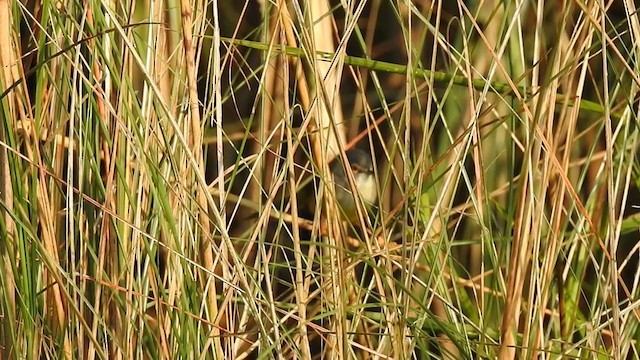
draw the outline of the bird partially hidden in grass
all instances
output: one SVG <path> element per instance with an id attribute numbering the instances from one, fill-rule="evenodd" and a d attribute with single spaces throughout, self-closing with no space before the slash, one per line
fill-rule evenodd
<path id="1" fill-rule="evenodd" d="M 373 171 L 373 163 L 370 155 L 365 151 L 358 149 L 352 149 L 346 153 L 350 168 L 354 177 L 356 190 L 366 206 L 365 211 L 369 209 L 375 205 L 377 198 L 377 191 L 376 182 Z M 352 193 L 347 174 L 340 158 L 340 156 L 332 161 L 330 168 L 334 178 L 335 186 L 335 196 L 341 212 L 348 221 L 355 225 L 359 225 L 360 223 L 357 210 L 356 199 Z"/>

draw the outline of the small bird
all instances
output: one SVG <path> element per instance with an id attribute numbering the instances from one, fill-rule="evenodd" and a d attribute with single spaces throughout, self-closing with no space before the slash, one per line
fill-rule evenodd
<path id="1" fill-rule="evenodd" d="M 359 149 L 352 149 L 346 153 L 355 182 L 356 189 L 367 207 L 375 206 L 377 198 L 377 192 L 376 183 L 373 171 L 373 165 L 371 157 L 367 152 Z M 334 178 L 335 183 L 336 199 L 344 216 L 353 224 L 359 224 L 357 209 L 354 196 L 351 190 L 345 169 L 339 157 L 332 161 L 330 168 Z"/>

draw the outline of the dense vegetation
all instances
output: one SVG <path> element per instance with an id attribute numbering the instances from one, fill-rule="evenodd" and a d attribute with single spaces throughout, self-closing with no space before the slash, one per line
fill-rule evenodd
<path id="1" fill-rule="evenodd" d="M 635 0 L 561 1 L 220 0 L 208 2 L 0 1 L 0 358 L 397 358 L 638 358 L 640 223 L 638 144 L 640 68 L 640 20 Z M 373 209 L 360 205 L 356 223 L 343 222 L 328 164 L 353 147 L 372 153 L 380 203 Z"/>

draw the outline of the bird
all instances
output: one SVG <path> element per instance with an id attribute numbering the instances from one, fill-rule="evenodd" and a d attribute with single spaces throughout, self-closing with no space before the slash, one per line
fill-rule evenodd
<path id="1" fill-rule="evenodd" d="M 373 164 L 372 159 L 369 153 L 360 149 L 353 149 L 346 152 L 348 163 L 354 177 L 356 189 L 367 208 L 374 206 L 377 200 L 377 189 L 375 177 L 373 171 Z M 355 225 L 360 224 L 356 204 L 356 200 L 352 192 L 346 172 L 340 157 L 338 157 L 331 162 L 330 167 L 335 183 L 335 194 L 336 200 L 344 217 L 350 222 Z"/>

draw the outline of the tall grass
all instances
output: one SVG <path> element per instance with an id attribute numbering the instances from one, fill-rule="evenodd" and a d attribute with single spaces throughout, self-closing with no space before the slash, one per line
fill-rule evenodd
<path id="1" fill-rule="evenodd" d="M 640 85 L 640 20 L 635 1 L 364 1 L 60 2 L 20 2 L 0 0 L 0 278 L 0 358 L 51 358 L 439 358 L 637 358 L 640 315 L 638 181 L 638 89 Z M 373 210 L 359 205 L 359 224 L 343 222 L 328 165 L 355 147 L 369 151 L 374 159 L 380 202 Z"/>

